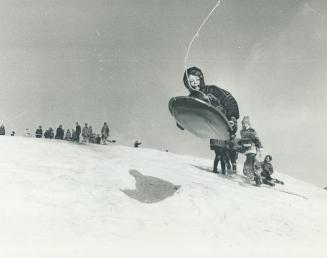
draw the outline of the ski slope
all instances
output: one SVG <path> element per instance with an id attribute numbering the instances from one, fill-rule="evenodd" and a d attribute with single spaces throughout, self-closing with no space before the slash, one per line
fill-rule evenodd
<path id="1" fill-rule="evenodd" d="M 0 140 L 0 257 L 65 257 L 69 258 L 80 257 L 150 258 L 233 257 L 327 257 L 326 241 L 327 237 L 327 192 L 315 186 L 279 173 L 273 174 L 284 181 L 287 185 L 278 185 L 274 188 L 243 185 L 241 176 L 223 176 L 210 173 L 213 160 L 173 154 L 150 149 L 134 148 L 116 145 L 81 145 L 58 140 L 54 140 L 3 136 Z"/>

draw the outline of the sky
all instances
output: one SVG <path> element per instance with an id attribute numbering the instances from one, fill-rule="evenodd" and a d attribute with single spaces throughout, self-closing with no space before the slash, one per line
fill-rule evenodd
<path id="1" fill-rule="evenodd" d="M 188 94 L 182 83 L 185 56 L 188 44 L 201 23 L 217 2 L 213 0 L 163 1 L 156 0 L 68 1 L 37 0 L 33 1 L 3 0 L 0 4 L 0 81 L 1 88 L 0 103 L 0 123 L 6 126 L 7 132 L 14 130 L 20 136 L 26 127 L 34 130 L 39 125 L 56 128 L 62 123 L 64 129 L 72 129 L 76 121 L 90 123 L 97 132 L 106 120 L 111 128 L 111 135 L 121 144 L 132 145 L 135 139 L 141 140 L 144 147 L 203 157 L 214 158 L 214 153 L 209 150 L 208 140 L 199 139 L 184 131 L 178 129 L 168 110 L 168 102 L 171 97 Z M 322 186 L 327 186 L 327 175 L 323 166 L 327 141 L 325 137 L 327 92 L 326 88 L 327 34 L 327 3 L 323 1 L 275 0 L 227 0 L 222 2 L 205 25 L 192 46 L 188 59 L 188 66 L 199 66 L 204 73 L 206 83 L 216 85 L 229 91 L 238 100 L 241 116 L 248 115 L 264 146 L 265 153 L 273 155 L 273 164 L 277 170 Z"/>

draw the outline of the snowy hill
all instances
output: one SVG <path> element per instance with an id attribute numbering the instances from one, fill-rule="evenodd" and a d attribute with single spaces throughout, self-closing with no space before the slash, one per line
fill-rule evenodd
<path id="1" fill-rule="evenodd" d="M 285 175 L 276 173 L 287 185 L 274 188 L 243 185 L 241 175 L 224 177 L 209 172 L 213 161 L 188 156 L 184 156 L 148 149 L 138 149 L 115 145 L 80 145 L 62 141 L 19 137 L 0 137 L 1 154 L 0 161 L 0 257 L 131 257 L 135 258 L 158 257 L 292 257 L 327 257 L 326 241 L 327 237 L 327 191 Z"/>

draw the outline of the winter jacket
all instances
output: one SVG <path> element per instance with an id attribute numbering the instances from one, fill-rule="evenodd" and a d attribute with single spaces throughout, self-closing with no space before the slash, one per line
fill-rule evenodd
<path id="1" fill-rule="evenodd" d="M 65 140 L 71 140 L 72 139 L 70 131 L 67 131 L 65 136 Z"/>
<path id="2" fill-rule="evenodd" d="M 93 131 L 91 126 L 89 126 L 88 130 L 88 134 L 91 139 L 93 136 Z"/>
<path id="3" fill-rule="evenodd" d="M 98 135 L 96 138 L 96 143 L 99 144 L 101 143 L 101 137 Z"/>
<path id="4" fill-rule="evenodd" d="M 84 128 L 83 126 L 82 135 L 82 136 L 87 138 L 89 135 L 89 129 L 86 125 Z"/>
<path id="5" fill-rule="evenodd" d="M 72 135 L 72 139 L 73 141 L 77 141 L 77 136 L 76 131 L 73 131 Z"/>
<path id="6" fill-rule="evenodd" d="M 64 136 L 64 130 L 60 127 L 58 127 L 56 131 L 56 136 L 55 137 L 56 139 L 60 139 L 63 140 Z"/>
<path id="7" fill-rule="evenodd" d="M 75 131 L 77 135 L 81 134 L 81 126 L 80 125 L 76 125 L 76 131 Z"/>
<path id="8" fill-rule="evenodd" d="M 263 147 L 257 135 L 256 131 L 252 128 L 244 129 L 244 128 L 240 131 L 241 137 L 241 139 L 239 143 L 243 148 L 245 154 L 251 153 L 256 154 L 258 149 Z"/>
<path id="9" fill-rule="evenodd" d="M 42 138 L 43 132 L 44 131 L 40 128 L 37 129 L 35 134 L 36 138 Z"/>
<path id="10" fill-rule="evenodd" d="M 269 175 L 273 174 L 273 167 L 271 163 L 270 162 L 266 162 L 265 161 L 261 162 L 262 173 L 266 175 L 270 174 Z"/>
<path id="11" fill-rule="evenodd" d="M 101 133 L 102 137 L 109 137 L 109 130 L 110 132 L 108 125 L 103 125 L 102 130 L 101 128 Z"/>
<path id="12" fill-rule="evenodd" d="M 193 96 L 197 91 L 191 88 L 188 82 L 188 80 L 187 75 L 194 75 L 198 76 L 200 79 L 200 89 L 199 91 L 203 93 L 211 99 L 212 96 L 216 104 L 215 106 L 219 106 L 218 105 L 222 106 L 224 112 L 228 120 L 231 120 L 232 117 L 239 118 L 239 112 L 238 105 L 235 99 L 229 92 L 214 85 L 205 85 L 204 78 L 202 71 L 198 68 L 194 67 L 192 67 L 187 70 L 187 73 L 185 72 L 183 77 L 183 81 L 185 86 L 190 92 L 190 96 Z"/>
<path id="13" fill-rule="evenodd" d="M 49 137 L 47 138 L 52 139 L 54 138 L 54 133 L 52 128 L 48 130 L 48 135 Z"/>
<path id="14" fill-rule="evenodd" d="M 2 126 L 0 128 L 0 135 L 5 135 L 5 128 L 6 127 Z"/>

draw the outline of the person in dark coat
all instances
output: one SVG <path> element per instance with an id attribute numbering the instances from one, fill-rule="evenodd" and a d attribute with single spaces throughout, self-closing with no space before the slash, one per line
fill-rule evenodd
<path id="1" fill-rule="evenodd" d="M 104 126 L 103 124 L 101 131 L 101 135 L 103 143 L 104 144 L 108 143 L 107 142 L 107 138 L 109 137 L 109 134 L 110 130 L 108 125 L 107 122 L 104 122 Z"/>
<path id="2" fill-rule="evenodd" d="M 232 117 L 230 123 L 232 129 L 230 132 L 230 141 L 227 141 L 226 144 L 226 164 L 228 172 L 236 173 L 237 171 L 237 164 L 238 154 L 236 150 L 233 149 L 234 144 L 233 140 L 234 141 L 236 137 L 236 133 L 238 128 L 236 118 Z"/>
<path id="3" fill-rule="evenodd" d="M 72 141 L 75 142 L 77 141 L 77 135 L 75 129 L 72 129 Z"/>
<path id="4" fill-rule="evenodd" d="M 237 102 L 233 96 L 228 91 L 214 85 L 206 85 L 204 80 L 204 76 L 202 72 L 199 68 L 195 67 L 191 67 L 184 72 L 183 81 L 185 86 L 189 91 L 191 96 L 204 98 L 214 106 L 220 106 L 227 119 L 230 120 L 233 116 L 235 119 L 239 119 L 239 110 Z"/>
<path id="5" fill-rule="evenodd" d="M 76 141 L 79 142 L 80 142 L 81 127 L 78 123 L 77 121 L 76 123 L 76 131 L 75 129 L 76 135 Z"/>
<path id="6" fill-rule="evenodd" d="M 5 135 L 5 129 L 4 125 L 1 125 L 0 128 L 0 135 Z"/>
<path id="7" fill-rule="evenodd" d="M 51 139 L 54 139 L 54 132 L 52 128 L 53 127 L 49 127 L 48 132 L 49 137 L 47 138 Z"/>
<path id="8" fill-rule="evenodd" d="M 95 137 L 96 144 L 100 144 L 101 142 L 101 138 L 100 134 L 97 134 L 96 139 Z"/>
<path id="9" fill-rule="evenodd" d="M 58 139 L 63 140 L 64 138 L 64 131 L 61 124 L 60 124 L 56 131 L 55 139 Z"/>
<path id="10" fill-rule="evenodd" d="M 43 132 L 42 127 L 43 126 L 39 125 L 38 129 L 36 129 L 35 137 L 38 138 L 42 138 Z"/>
<path id="11" fill-rule="evenodd" d="M 272 156 L 270 155 L 266 155 L 264 161 L 261 162 L 261 166 L 262 170 L 261 175 L 263 183 L 272 186 L 276 183 L 284 184 L 284 182 L 277 179 L 272 178 L 271 175 L 272 175 L 274 171 L 273 167 L 271 163 L 272 159 Z"/>
<path id="12" fill-rule="evenodd" d="M 139 145 L 143 144 L 139 141 L 137 139 L 134 143 L 134 147 L 137 148 L 139 147 Z"/>
<path id="13" fill-rule="evenodd" d="M 214 151 L 215 153 L 215 157 L 213 165 L 213 172 L 215 173 L 219 173 L 218 170 L 218 166 L 220 161 L 221 170 L 221 173 L 225 175 L 226 173 L 226 159 L 227 161 L 226 152 L 226 143 L 227 142 L 216 139 L 210 139 L 210 149 Z"/>
<path id="14" fill-rule="evenodd" d="M 183 78 L 183 82 L 186 88 L 189 90 L 190 94 L 189 96 L 198 98 L 210 103 L 212 105 L 217 108 L 226 116 L 227 120 L 231 121 L 236 120 L 236 125 L 239 117 L 239 110 L 237 102 L 233 96 L 226 90 L 214 85 L 206 85 L 204 80 L 204 76 L 202 72 L 199 68 L 195 67 L 191 67 L 184 72 Z M 226 164 L 225 162 L 230 158 L 227 151 L 227 146 L 222 147 L 218 146 L 214 147 L 210 143 L 210 148 L 215 151 L 215 157 L 213 171 L 217 173 L 217 166 L 220 160 L 221 163 L 222 173 L 225 174 Z M 177 126 L 181 129 L 183 129 L 182 126 L 177 123 Z M 211 139 L 211 143 L 217 140 L 219 139 Z M 235 158 L 233 155 L 233 160 Z M 227 161 L 227 166 L 229 163 Z"/>

